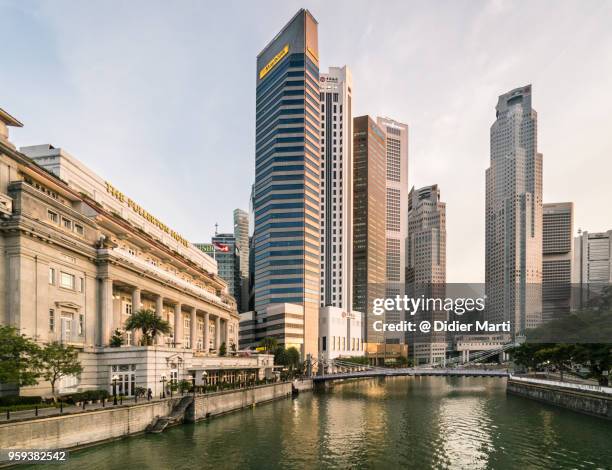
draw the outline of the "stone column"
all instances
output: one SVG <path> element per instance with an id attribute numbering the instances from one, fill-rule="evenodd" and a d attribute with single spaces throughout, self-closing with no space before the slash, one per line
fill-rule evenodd
<path id="1" fill-rule="evenodd" d="M 209 327 L 210 317 L 208 312 L 205 312 L 204 317 L 204 340 L 203 338 L 204 345 L 204 349 L 205 353 L 209 353 L 210 347 L 210 340 Z"/>
<path id="2" fill-rule="evenodd" d="M 227 351 L 229 352 L 230 348 L 229 341 L 229 320 L 224 320 L 223 325 L 223 340 L 226 344 Z"/>
<path id="3" fill-rule="evenodd" d="M 197 349 L 197 311 L 195 307 L 192 307 L 191 314 L 191 326 L 190 324 L 191 329 L 190 333 L 191 339 L 191 349 L 194 351 L 198 350 Z"/>
<path id="4" fill-rule="evenodd" d="M 162 318 L 163 318 L 163 297 L 160 293 L 156 299 L 156 305 L 155 309 L 156 315 Z M 158 335 L 156 342 L 157 345 L 164 345 L 164 339 L 163 335 Z"/>
<path id="5" fill-rule="evenodd" d="M 221 346 L 221 333 L 220 324 L 221 320 L 219 316 L 216 316 L 215 321 L 215 349 L 217 350 L 217 354 L 219 354 L 220 344 Z"/>
<path id="6" fill-rule="evenodd" d="M 100 316 L 101 322 L 100 322 L 98 339 L 100 346 L 108 346 L 111 334 L 113 318 L 113 283 L 111 279 L 107 278 L 101 279 L 100 292 Z"/>
<path id="7" fill-rule="evenodd" d="M 132 313 L 134 313 L 141 308 L 141 291 L 139 287 L 134 287 L 132 294 Z M 138 330 L 134 330 L 132 334 L 133 334 L 133 341 L 135 345 L 139 345 L 141 338 L 141 332 Z"/>
<path id="8" fill-rule="evenodd" d="M 175 304 L 174 311 L 174 340 L 175 346 L 177 349 L 183 341 L 183 328 L 182 307 L 180 302 Z"/>

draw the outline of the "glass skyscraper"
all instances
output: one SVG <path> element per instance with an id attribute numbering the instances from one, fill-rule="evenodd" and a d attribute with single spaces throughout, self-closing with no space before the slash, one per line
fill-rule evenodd
<path id="1" fill-rule="evenodd" d="M 307 10 L 301 9 L 262 51 L 257 58 L 256 85 L 256 165 L 254 195 L 255 308 L 262 336 L 276 337 L 281 345 L 297 347 L 304 354 L 317 353 L 320 274 L 320 173 L 321 169 L 320 146 L 320 103 L 317 22 Z M 273 318 L 267 318 L 267 308 L 273 304 L 296 304 L 303 307 L 303 318 L 298 318 L 295 313 L 280 316 L 275 308 Z"/>

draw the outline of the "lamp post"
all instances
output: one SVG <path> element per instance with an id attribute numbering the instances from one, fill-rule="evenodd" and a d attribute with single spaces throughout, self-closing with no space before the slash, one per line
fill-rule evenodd
<path id="1" fill-rule="evenodd" d="M 112 376 L 113 392 L 113 405 L 117 405 L 118 404 L 117 399 L 117 381 L 119 380 L 119 376 L 116 374 Z"/>
<path id="2" fill-rule="evenodd" d="M 167 378 L 165 374 L 162 374 L 160 380 L 160 381 L 162 384 L 162 398 L 166 398 L 165 385 Z"/>

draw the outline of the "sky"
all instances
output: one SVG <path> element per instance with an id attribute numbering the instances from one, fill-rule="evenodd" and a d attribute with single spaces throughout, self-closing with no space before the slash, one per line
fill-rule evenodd
<path id="1" fill-rule="evenodd" d="M 438 184 L 447 207 L 447 282 L 482 282 L 484 278 L 484 231 L 485 173 L 489 160 L 489 129 L 494 120 L 497 96 L 519 86 L 533 84 L 533 105 L 538 113 L 538 145 L 544 161 L 544 202 L 575 202 L 574 230 L 602 231 L 612 229 L 612 85 L 612 1 L 304 1 L 136 1 L 62 1 L 0 0 L 4 44 L 0 60 L 0 106 L 26 124 L 11 131 L 11 140 L 18 146 L 48 143 L 64 149 L 192 242 L 209 241 L 218 222 L 220 232 L 233 230 L 232 211 L 238 207 L 248 210 L 250 190 L 254 177 L 255 57 L 301 6 L 309 9 L 319 22 L 319 53 L 322 72 L 330 66 L 349 65 L 353 74 L 354 115 L 387 116 L 409 124 L 409 186 Z"/>

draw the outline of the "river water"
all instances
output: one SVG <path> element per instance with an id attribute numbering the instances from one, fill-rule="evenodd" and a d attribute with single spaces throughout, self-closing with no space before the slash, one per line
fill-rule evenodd
<path id="1" fill-rule="evenodd" d="M 400 377 L 352 382 L 334 386 L 329 392 L 305 393 L 294 399 L 286 399 L 193 424 L 176 427 L 158 435 L 142 435 L 72 453 L 69 462 L 59 468 L 82 469 L 259 469 L 372 468 L 390 470 L 398 468 L 424 469 L 431 468 L 510 469 L 612 468 L 612 423 L 598 418 L 591 417 L 506 394 L 505 379 L 489 378 Z"/>

